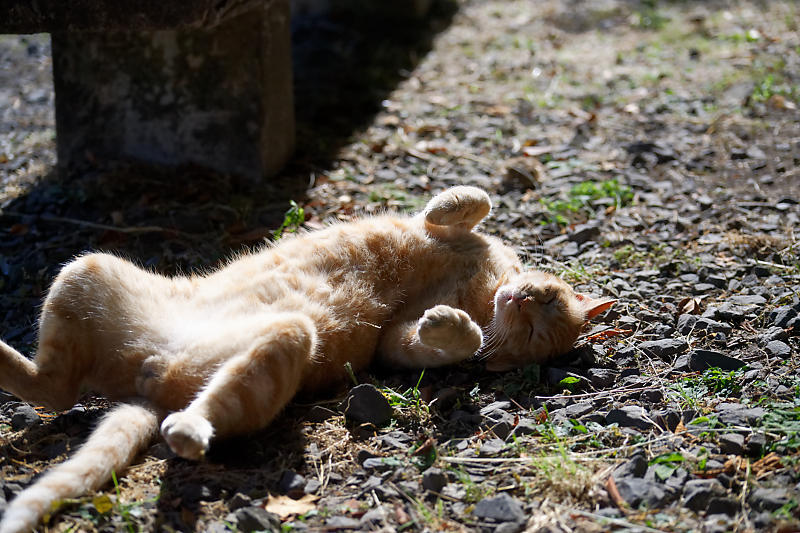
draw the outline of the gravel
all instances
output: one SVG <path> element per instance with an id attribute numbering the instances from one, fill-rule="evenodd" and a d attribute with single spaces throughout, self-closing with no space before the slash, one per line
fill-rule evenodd
<path id="1" fill-rule="evenodd" d="M 0 48 L 0 337 L 27 354 L 35 347 L 35 320 L 42 296 L 62 263 L 87 250 L 111 250 L 166 274 L 210 269 L 235 253 L 260 245 L 280 225 L 291 199 L 304 207 L 308 229 L 363 214 L 417 210 L 438 190 L 461 183 L 482 186 L 496 206 L 481 228 L 516 247 L 528 263 L 558 273 L 581 292 L 618 298 L 614 307 L 593 322 L 572 352 L 551 363 L 500 374 L 486 373 L 479 361 L 425 372 L 376 368 L 355 377 L 362 386 L 333 390 L 323 398 L 299 398 L 266 430 L 213 445 L 204 463 L 184 462 L 159 444 L 148 449 L 118 484 L 123 507 L 99 514 L 92 501 L 97 494 L 118 498 L 112 485 L 52 516 L 50 529 L 218 531 L 249 530 L 560 531 L 596 530 L 599 516 L 606 531 L 759 531 L 800 529 L 799 491 L 800 275 L 796 228 L 800 226 L 800 104 L 796 89 L 800 75 L 796 8 L 792 2 L 689 3 L 621 2 L 590 3 L 501 1 L 441 0 L 421 22 L 363 20 L 351 13 L 299 12 L 292 17 L 299 153 L 281 176 L 258 185 L 193 169 L 144 169 L 98 158 L 96 167 L 56 177 L 50 51 L 47 36 L 3 36 Z M 110 405 L 89 394 L 67 414 L 35 410 L 0 392 L 0 505 L 78 447 Z M 290 510 L 270 505 L 278 494 Z"/>

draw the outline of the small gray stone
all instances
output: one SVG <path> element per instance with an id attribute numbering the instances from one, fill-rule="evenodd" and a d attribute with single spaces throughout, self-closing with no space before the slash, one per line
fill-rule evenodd
<path id="1" fill-rule="evenodd" d="M 394 469 L 394 467 L 391 462 L 382 457 L 372 457 L 365 460 L 362 464 L 363 468 L 368 471 L 372 471 L 383 472 Z"/>
<path id="2" fill-rule="evenodd" d="M 279 517 L 273 513 L 268 512 L 264 508 L 257 506 L 250 506 L 239 509 L 232 514 L 233 520 L 237 527 L 238 531 L 245 533 L 251 533 L 256 531 L 281 532 L 281 521 Z"/>
<path id="3" fill-rule="evenodd" d="M 603 389 L 614 385 L 618 378 L 618 374 L 615 370 L 600 368 L 591 368 L 588 372 L 588 377 L 592 386 L 598 389 Z"/>
<path id="4" fill-rule="evenodd" d="M 439 468 L 430 468 L 425 471 L 422 477 L 422 486 L 424 489 L 432 492 L 441 493 L 443 488 L 448 484 L 448 479 L 446 474 Z"/>
<path id="5" fill-rule="evenodd" d="M 730 297 L 729 297 L 728 301 L 738 305 L 752 305 L 761 306 L 767 303 L 767 299 L 760 295 L 735 295 Z"/>
<path id="6" fill-rule="evenodd" d="M 720 435 L 719 436 L 719 445 L 721 453 L 726 454 L 743 455 L 745 450 L 744 444 L 745 442 L 745 435 L 738 433 L 725 433 Z"/>
<path id="7" fill-rule="evenodd" d="M 639 344 L 638 348 L 649 354 L 666 360 L 685 351 L 688 347 L 688 343 L 682 339 L 668 339 L 662 339 L 649 341 L 645 341 Z"/>
<path id="8" fill-rule="evenodd" d="M 748 438 L 746 444 L 747 454 L 752 457 L 760 457 L 762 454 L 767 444 L 767 440 L 766 436 L 762 433 L 752 433 Z"/>
<path id="9" fill-rule="evenodd" d="M 752 507 L 759 511 L 774 511 L 789 503 L 790 499 L 786 489 L 782 488 L 757 488 L 749 494 L 748 500 Z"/>
<path id="10" fill-rule="evenodd" d="M 322 486 L 321 482 L 317 479 L 310 479 L 306 484 L 303 490 L 305 494 L 314 494 L 318 492 Z"/>
<path id="11" fill-rule="evenodd" d="M 473 515 L 479 518 L 494 520 L 500 522 L 520 522 L 525 520 L 526 516 L 523 507 L 519 501 L 504 493 L 499 495 L 481 500 L 474 506 Z"/>
<path id="12" fill-rule="evenodd" d="M 738 403 L 726 403 L 717 404 L 716 409 L 718 413 L 719 421 L 727 425 L 741 425 L 739 426 L 757 425 L 766 413 L 765 409 L 758 407 L 750 408 Z"/>
<path id="13" fill-rule="evenodd" d="M 712 497 L 709 501 L 706 509 L 707 515 L 714 515 L 721 514 L 729 516 L 734 516 L 740 509 L 740 505 L 737 499 L 725 497 Z"/>
<path id="14" fill-rule="evenodd" d="M 778 340 L 773 340 L 768 342 L 765 349 L 771 356 L 786 358 L 791 355 L 791 349 L 789 345 L 782 341 Z"/>
<path id="15" fill-rule="evenodd" d="M 775 326 L 772 326 L 763 333 L 758 337 L 758 342 L 760 346 L 766 346 L 769 342 L 777 340 L 780 341 L 784 341 L 788 340 L 789 336 L 788 332 L 783 328 Z"/>
<path id="16" fill-rule="evenodd" d="M 252 506 L 252 499 L 248 496 L 242 493 L 238 492 L 228 500 L 228 506 L 229 510 L 234 511 L 244 507 Z"/>
<path id="17" fill-rule="evenodd" d="M 617 409 L 612 409 L 606 416 L 606 423 L 611 424 L 616 423 L 621 427 L 635 428 L 643 430 L 653 429 L 654 425 L 651 421 L 647 419 L 645 411 L 642 407 L 634 405 L 630 405 Z"/>
<path id="18" fill-rule="evenodd" d="M 684 489 L 684 504 L 689 508 L 695 511 L 699 511 L 706 508 L 711 498 L 715 496 L 721 496 L 725 494 L 725 489 L 720 482 L 715 479 L 694 479 L 686 482 Z"/>
<path id="19" fill-rule="evenodd" d="M 392 408 L 385 396 L 375 387 L 370 384 L 362 384 L 352 388 L 339 407 L 344 413 L 346 417 L 358 423 L 370 423 L 376 426 L 381 426 L 387 423 L 391 419 L 393 412 Z"/>
<path id="20" fill-rule="evenodd" d="M 787 328 L 792 319 L 798 316 L 798 311 L 790 306 L 784 306 L 773 309 L 769 314 L 768 319 L 769 323 L 782 329 Z"/>
<path id="21" fill-rule="evenodd" d="M 579 245 L 591 240 L 597 239 L 601 232 L 599 224 L 596 222 L 590 223 L 582 224 L 575 226 L 573 232 L 569 234 L 568 239 L 572 242 L 576 243 Z"/>
<path id="22" fill-rule="evenodd" d="M 594 405 L 590 402 L 578 402 L 568 406 L 564 410 L 564 415 L 569 418 L 576 419 L 581 417 L 594 411 Z"/>
<path id="23" fill-rule="evenodd" d="M 633 477 L 628 477 L 616 481 L 616 486 L 622 498 L 633 508 L 637 508 L 641 505 L 645 505 L 650 509 L 656 509 L 666 506 L 677 498 L 677 493 L 672 489 L 660 483 L 639 478 Z"/>
<path id="24" fill-rule="evenodd" d="M 716 351 L 700 349 L 696 349 L 689 352 L 689 366 L 691 370 L 702 371 L 714 367 L 720 368 L 722 370 L 731 371 L 747 366 L 744 362 L 738 359 L 728 356 Z"/>
<path id="25" fill-rule="evenodd" d="M 301 475 L 291 470 L 285 470 L 282 474 L 277 488 L 284 494 L 286 494 L 292 497 L 301 497 L 304 493 L 306 482 L 305 478 Z"/>
<path id="26" fill-rule="evenodd" d="M 627 477 L 631 477 L 642 478 L 648 470 L 648 461 L 643 453 L 637 453 L 630 457 L 627 461 L 623 463 L 615 469 L 613 474 L 615 481 Z"/>
<path id="27" fill-rule="evenodd" d="M 27 404 L 20 404 L 13 412 L 11 416 L 11 426 L 12 430 L 17 431 L 33 426 L 41 422 L 39 415 L 33 407 Z"/>
<path id="28" fill-rule="evenodd" d="M 497 455 L 502 452 L 505 446 L 505 442 L 498 438 L 492 438 L 482 443 L 480 448 L 479 455 L 483 457 Z"/>

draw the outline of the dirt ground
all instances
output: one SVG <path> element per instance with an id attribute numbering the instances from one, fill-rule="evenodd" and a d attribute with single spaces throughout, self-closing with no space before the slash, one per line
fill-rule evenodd
<path id="1" fill-rule="evenodd" d="M 303 209 L 306 228 L 386 210 L 415 211 L 438 191 L 456 184 L 478 185 L 489 192 L 496 208 L 481 228 L 512 243 L 531 265 L 560 275 L 583 291 L 620 300 L 580 340 L 574 351 L 547 367 L 532 366 L 503 374 L 487 374 L 478 362 L 424 373 L 374 369 L 355 378 L 378 387 L 395 411 L 389 424 L 379 427 L 354 425 L 338 409 L 347 389 L 332 398 L 299 399 L 264 432 L 215 444 L 208 459 L 199 465 L 177 458 L 161 443 L 153 445 L 114 485 L 76 501 L 64 502 L 41 531 L 698 531 L 794 531 L 800 529 L 800 317 L 800 270 L 797 236 L 800 218 L 800 7 L 794 2 L 440 0 L 423 20 L 391 21 L 355 17 L 348 13 L 298 14 L 292 22 L 299 152 L 280 176 L 259 186 L 189 168 L 152 170 L 112 161 L 59 178 L 55 173 L 53 97 L 48 36 L 0 36 L 0 337 L 28 354 L 34 350 L 36 313 L 50 281 L 64 262 L 86 250 L 114 251 L 167 274 L 204 269 L 273 237 L 293 199 Z M 0 396 L 0 508 L 50 464 L 63 460 L 81 443 L 108 404 L 90 395 L 66 414 L 30 409 L 9 396 Z"/>

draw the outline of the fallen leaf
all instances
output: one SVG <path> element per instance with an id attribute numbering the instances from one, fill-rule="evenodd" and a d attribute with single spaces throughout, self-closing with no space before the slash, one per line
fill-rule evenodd
<path id="1" fill-rule="evenodd" d="M 316 508 L 314 503 L 318 498 L 316 495 L 308 494 L 296 500 L 284 495 L 275 496 L 269 495 L 265 508 L 269 512 L 273 513 L 284 519 L 297 515 L 302 515 Z"/>
<path id="2" fill-rule="evenodd" d="M 108 495 L 104 494 L 96 496 L 92 499 L 92 503 L 98 513 L 103 514 L 107 513 L 113 509 L 113 503 Z"/>
<path id="3" fill-rule="evenodd" d="M 633 330 L 626 329 L 610 328 L 612 329 L 607 329 L 588 336 L 587 335 L 586 340 L 592 342 L 597 341 L 601 341 L 610 338 L 631 334 Z"/>
<path id="4" fill-rule="evenodd" d="M 688 297 L 682 299 L 678 304 L 678 314 L 700 314 L 701 310 L 702 298 L 696 297 Z"/>

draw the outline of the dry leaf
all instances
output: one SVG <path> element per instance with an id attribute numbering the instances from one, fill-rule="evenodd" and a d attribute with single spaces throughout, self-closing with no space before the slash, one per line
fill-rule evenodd
<path id="1" fill-rule="evenodd" d="M 275 514 L 284 519 L 297 515 L 302 515 L 316 508 L 314 503 L 318 498 L 316 495 L 308 494 L 297 500 L 293 499 L 286 495 L 274 496 L 270 495 L 265 506 L 266 510 Z"/>
<path id="2" fill-rule="evenodd" d="M 701 314 L 701 308 L 702 298 L 696 297 L 688 297 L 681 300 L 678 305 L 678 314 Z"/>

